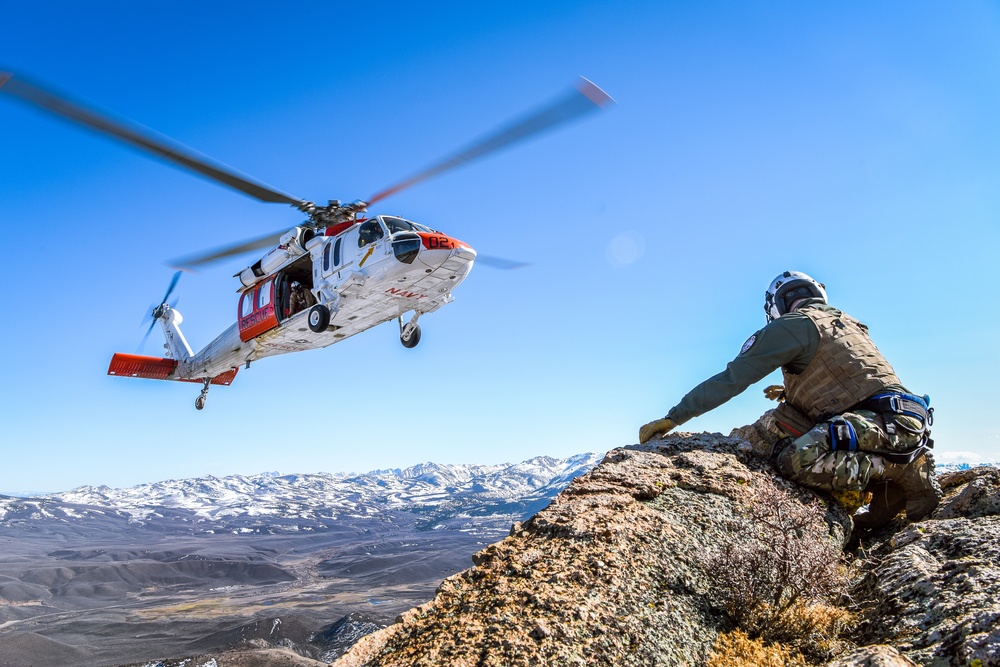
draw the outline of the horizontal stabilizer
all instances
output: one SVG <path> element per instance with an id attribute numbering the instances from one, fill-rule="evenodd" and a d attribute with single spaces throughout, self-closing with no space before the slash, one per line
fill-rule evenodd
<path id="1" fill-rule="evenodd" d="M 185 378 L 171 377 L 179 364 L 176 360 L 168 358 L 162 358 L 121 353 L 115 353 L 109 366 L 108 375 L 127 377 L 135 377 L 160 380 L 174 380 L 201 383 L 201 378 Z M 230 385 L 235 378 L 238 369 L 232 369 L 214 377 L 210 383 L 214 385 Z"/>
<path id="2" fill-rule="evenodd" d="M 113 355 L 107 374 L 128 377 L 137 377 L 161 380 L 169 379 L 179 363 L 173 359 L 119 353 Z"/>

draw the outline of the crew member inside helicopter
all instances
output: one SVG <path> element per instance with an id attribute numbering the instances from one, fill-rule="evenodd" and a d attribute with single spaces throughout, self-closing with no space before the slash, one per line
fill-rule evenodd
<path id="1" fill-rule="evenodd" d="M 384 236 L 383 230 L 377 219 L 365 221 L 359 228 L 358 233 L 358 242 L 359 248 L 379 240 Z"/>
<path id="2" fill-rule="evenodd" d="M 293 315 L 312 306 L 317 303 L 316 299 L 310 290 L 306 289 L 298 280 L 292 282 L 289 303 L 289 316 Z"/>

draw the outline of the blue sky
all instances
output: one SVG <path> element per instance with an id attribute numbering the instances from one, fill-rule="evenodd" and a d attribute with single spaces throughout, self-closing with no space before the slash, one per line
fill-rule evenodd
<path id="1" fill-rule="evenodd" d="M 421 320 L 423 339 L 415 350 L 404 350 L 391 323 L 323 350 L 267 359 L 240 373 L 232 387 L 213 387 L 206 410 L 194 411 L 197 385 L 111 378 L 104 374 L 114 351 L 135 352 L 145 328 L 141 318 L 170 282 L 168 260 L 297 223 L 301 217 L 290 207 L 262 204 L 17 103 L 0 97 L 0 236 L 9 288 L 0 316 L 3 446 L 0 492 L 63 490 L 85 484 L 123 486 L 171 478 L 262 472 L 362 471 L 424 463 L 499 463 L 543 454 L 561 457 L 634 443 L 639 425 L 663 415 L 688 389 L 723 368 L 763 321 L 762 293 L 775 274 L 787 269 L 806 271 L 826 283 L 831 301 L 870 325 L 874 338 L 909 388 L 933 397 L 938 460 L 1000 461 L 1000 427 L 992 417 L 1000 322 L 996 302 L 1000 158 L 1000 8 L 994 3 L 606 2 L 348 3 L 31 3 L 13 0 L 0 15 L 0 63 L 119 116 L 129 118 L 288 193 L 313 200 L 367 198 L 588 76 L 617 100 L 618 106 L 400 194 L 372 209 L 425 222 L 489 254 L 532 263 L 518 272 L 477 267 L 447 307 Z M 184 332 L 197 350 L 233 322 L 236 308 L 236 272 L 257 258 L 255 254 L 183 276 L 178 287 Z M 760 393 L 776 376 L 683 428 L 724 432 L 752 421 L 770 405 Z M 143 352 L 155 354 L 160 343 L 156 330 Z"/>

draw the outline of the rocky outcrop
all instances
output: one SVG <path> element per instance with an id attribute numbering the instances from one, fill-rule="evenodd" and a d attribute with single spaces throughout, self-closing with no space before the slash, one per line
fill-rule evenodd
<path id="1" fill-rule="evenodd" d="M 719 554 L 738 549 L 760 527 L 747 522 L 746 499 L 769 485 L 805 507 L 817 502 L 817 495 L 780 479 L 754 438 L 744 430 L 731 437 L 707 434 L 682 434 L 648 445 L 612 450 L 593 471 L 575 480 L 550 506 L 511 530 L 510 536 L 475 555 L 473 568 L 443 581 L 434 599 L 401 615 L 394 625 L 367 636 L 333 664 L 337 667 L 545 665 L 704 665 L 719 634 L 735 628 L 719 597 Z M 897 524 L 873 536 L 865 536 L 855 557 L 856 582 L 844 601 L 858 618 L 857 628 L 848 638 L 856 648 L 839 652 L 829 667 L 929 665 L 1000 666 L 1000 470 L 986 468 L 942 477 L 946 495 L 934 518 L 912 525 Z M 824 508 L 804 530 L 839 549 L 849 541 L 850 521 L 836 503 L 820 497 Z"/>
<path id="2" fill-rule="evenodd" d="M 1000 667 L 1000 484 L 1000 468 L 982 467 L 970 470 L 942 475 L 939 481 L 947 494 L 932 519 L 909 525 L 900 525 L 871 537 L 865 557 L 866 576 L 855 587 L 855 596 L 864 602 L 866 620 L 858 634 L 858 641 L 875 641 L 891 644 L 918 664 L 936 667 L 953 666 Z"/>
<path id="3" fill-rule="evenodd" d="M 362 639 L 351 651 L 335 663 L 336 667 L 442 665 L 692 665 L 704 663 L 719 632 L 731 628 L 731 621 L 711 599 L 715 577 L 709 557 L 739 537 L 731 531 L 741 518 L 740 504 L 752 489 L 776 479 L 768 461 L 754 455 L 745 440 L 705 434 L 674 437 L 654 444 L 613 450 L 592 472 L 575 480 L 555 501 L 524 524 L 514 526 L 509 537 L 474 556 L 475 567 L 444 581 L 433 600 L 402 615 L 393 626 Z M 821 531 L 839 546 L 846 540 L 846 518 L 834 508 L 821 520 Z M 779 480 L 783 493 L 799 495 L 805 503 L 812 494 Z"/>

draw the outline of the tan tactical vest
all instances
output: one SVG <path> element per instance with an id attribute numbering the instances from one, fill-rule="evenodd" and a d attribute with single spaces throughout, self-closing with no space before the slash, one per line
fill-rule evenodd
<path id="1" fill-rule="evenodd" d="M 806 307 L 796 311 L 810 318 L 817 326 L 820 336 L 820 343 L 815 356 L 803 372 L 797 375 L 783 370 L 786 402 L 816 422 L 844 412 L 889 385 L 901 385 L 899 378 L 868 336 L 867 326 L 842 313 L 825 311 L 818 308 Z"/>

